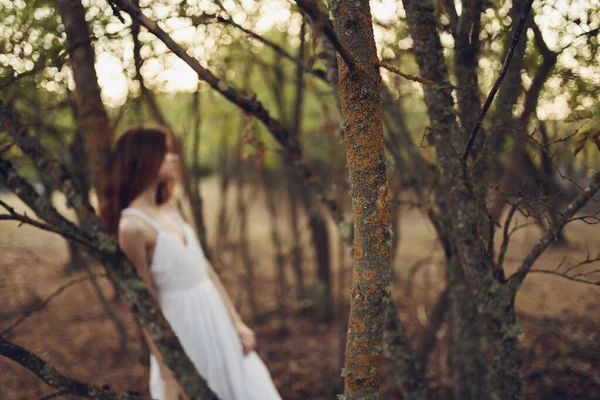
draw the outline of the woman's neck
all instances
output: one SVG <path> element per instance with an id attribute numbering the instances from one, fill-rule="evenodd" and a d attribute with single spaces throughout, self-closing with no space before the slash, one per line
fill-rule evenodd
<path id="1" fill-rule="evenodd" d="M 161 207 L 156 201 L 156 196 L 158 188 L 159 183 L 157 182 L 150 185 L 131 202 L 130 206 L 150 211 L 153 211 L 157 212 Z"/>

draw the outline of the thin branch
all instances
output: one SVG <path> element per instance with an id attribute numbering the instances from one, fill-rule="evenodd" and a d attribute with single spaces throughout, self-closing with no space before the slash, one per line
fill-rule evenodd
<path id="1" fill-rule="evenodd" d="M 212 19 L 223 24 L 232 26 L 240 30 L 249 36 L 257 40 L 270 48 L 282 57 L 287 59 L 302 67 L 304 71 L 309 72 L 316 77 L 326 82 L 327 82 L 325 71 L 313 69 L 312 66 L 303 61 L 303 60 L 292 55 L 281 46 L 246 28 L 238 24 L 231 18 L 227 18 L 220 15 L 212 14 L 202 14 L 201 16 L 193 20 L 196 24 L 200 22 L 204 23 Z"/>
<path id="2" fill-rule="evenodd" d="M 489 108 L 490 107 L 509 68 L 513 55 L 518 43 L 532 6 L 533 0 L 527 0 L 522 11 L 518 26 L 513 35 L 511 43 L 499 75 L 493 87 L 487 97 L 478 120 L 471 133 L 466 145 L 461 162 L 465 165 L 470 152 L 480 128 Z"/>
<path id="3" fill-rule="evenodd" d="M 501 245 L 499 256 L 497 264 L 499 268 L 502 268 L 507 250 L 511 234 L 509 232 L 510 223 L 512 222 L 512 219 L 518 208 L 520 202 L 517 202 L 512 205 L 504 224 L 503 237 L 503 241 Z"/>
<path id="4" fill-rule="evenodd" d="M 563 278 L 569 280 L 580 283 L 596 286 L 600 286 L 600 280 L 594 281 L 586 280 L 576 276 L 570 276 L 563 273 L 551 270 L 532 269 L 528 272 L 533 273 L 540 273 L 558 276 Z M 594 271 L 594 273 L 600 273 L 600 271 Z"/>
<path id="5" fill-rule="evenodd" d="M 535 20 L 533 20 L 531 26 L 534 36 L 536 46 L 544 58 L 549 57 L 556 56 L 556 54 L 549 48 L 544 39 L 541 31 Z"/>
<path id="6" fill-rule="evenodd" d="M 309 16 L 314 22 L 314 26 L 321 28 L 336 50 L 340 55 L 346 64 L 350 72 L 357 70 L 357 64 L 352 54 L 339 40 L 333 28 L 333 25 L 328 16 L 321 11 L 316 3 L 312 0 L 295 0 L 295 1 L 299 8 Z"/>
<path id="7" fill-rule="evenodd" d="M 37 302 L 23 315 L 7 328 L 0 332 L 0 336 L 7 337 L 12 334 L 12 332 L 34 313 L 43 309 L 55 298 L 62 294 L 66 290 L 71 287 L 91 279 L 91 276 L 87 275 L 72 280 L 61 286 L 45 299 Z M 93 274 L 93 277 L 107 277 L 107 274 Z"/>
<path id="8" fill-rule="evenodd" d="M 56 233 L 67 239 L 69 239 L 85 246 L 89 249 L 98 253 L 100 250 L 96 245 L 88 240 L 83 236 L 72 232 L 66 229 L 62 229 L 52 225 L 32 219 L 25 214 L 18 214 L 15 210 L 2 200 L 0 200 L 0 205 L 6 209 L 9 214 L 0 214 L 0 220 L 10 221 L 11 220 L 20 222 L 20 226 L 23 224 L 31 225 L 45 231 Z"/>
<path id="9" fill-rule="evenodd" d="M 575 36 L 575 38 L 569 43 L 562 48 L 559 52 L 560 53 L 569 48 L 576 42 L 576 40 L 583 36 L 587 36 L 589 38 L 596 36 L 600 33 L 600 27 L 599 27 L 586 32 L 583 32 Z"/>
<path id="10" fill-rule="evenodd" d="M 535 262 L 544 251 L 555 238 L 557 234 L 566 224 L 573 215 L 586 204 L 589 199 L 593 197 L 600 188 L 600 171 L 596 171 L 591 180 L 590 185 L 571 202 L 564 213 L 560 217 L 556 225 L 547 230 L 545 234 L 541 237 L 536 245 L 532 249 L 515 274 L 509 278 L 509 284 L 513 293 L 516 293 L 516 291 L 523 281 Z"/>
<path id="11" fill-rule="evenodd" d="M 26 368 L 35 374 L 49 386 L 54 388 L 61 392 L 75 395 L 90 399 L 117 400 L 138 400 L 143 398 L 139 393 L 131 392 L 123 392 L 112 390 L 107 386 L 93 386 L 68 377 L 62 374 L 50 364 L 21 346 L 11 342 L 0 336 L 0 354 L 7 358 L 12 360 Z"/>
<path id="12" fill-rule="evenodd" d="M 404 73 L 391 65 L 385 62 L 380 62 L 379 66 L 387 70 L 404 78 L 421 84 L 433 90 L 440 90 L 451 89 L 454 87 L 451 85 L 445 86 L 441 86 L 429 80 L 419 76 L 411 75 Z"/>
<path id="13" fill-rule="evenodd" d="M 450 24 L 450 28 L 453 36 L 456 39 L 458 31 L 459 19 L 456 8 L 455 0 L 443 0 L 442 3 L 445 10 L 448 15 L 449 20 Z M 463 6 L 461 13 L 469 12 Z"/>

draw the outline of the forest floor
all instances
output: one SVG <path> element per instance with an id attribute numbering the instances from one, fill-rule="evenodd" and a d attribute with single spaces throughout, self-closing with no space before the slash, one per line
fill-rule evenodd
<path id="1" fill-rule="evenodd" d="M 528 399 L 600 399 L 600 287 L 578 283 L 544 273 L 532 273 L 526 280 L 517 298 L 517 307 L 524 332 L 521 342 L 528 382 Z M 90 283 L 82 282 L 66 289 L 41 310 L 35 312 L 12 333 L 9 338 L 45 359 L 65 375 L 88 383 L 107 384 L 115 388 L 147 394 L 148 368 L 140 362 L 141 346 L 136 326 L 124 302 L 111 302 L 127 328 L 129 354 L 121 354 L 115 329 L 103 310 Z M 340 372 L 340 333 L 344 331 L 344 317 L 330 324 L 316 322 L 314 316 L 296 314 L 288 317 L 283 331 L 279 315 L 273 314 L 254 325 L 258 338 L 258 349 L 284 399 L 334 399 L 342 390 Z M 6 329 L 31 307 L 33 298 L 44 299 L 68 282 L 85 274 L 82 270 L 65 277 L 63 267 L 68 258 L 67 243 L 58 236 L 15 223 L 1 222 L 0 227 L 0 331 Z M 394 267 L 395 280 L 394 295 L 402 319 L 415 344 L 423 331 L 427 313 L 443 286 L 443 255 L 435 239 L 433 228 L 418 210 L 403 210 L 398 238 L 400 244 Z M 259 195 L 250 206 L 250 245 L 257 272 L 256 285 L 261 310 L 272 310 L 277 303 L 275 277 L 268 216 Z M 552 270 L 566 257 L 565 266 L 586 259 L 588 248 L 594 257 L 600 246 L 600 236 L 596 227 L 576 221 L 565 230 L 570 246 L 550 248 L 535 265 L 535 269 Z M 54 392 L 36 377 L 16 363 L 0 357 L 0 400 L 39 399 Z M 241 262 L 235 255 L 235 239 L 228 239 L 229 249 L 219 255 L 220 271 L 232 296 L 247 317 Z M 447 333 L 444 327 L 438 335 L 440 340 L 430 357 L 428 376 L 441 399 L 451 398 L 445 390 L 449 374 L 446 364 Z M 506 257 L 507 273 L 513 271 L 539 237 L 540 229 L 531 226 L 516 233 Z M 340 260 L 335 229 L 331 228 L 332 263 L 336 282 L 334 292 L 337 298 Z M 386 366 L 382 395 L 382 399 L 402 399 Z M 203 188 L 206 204 L 218 204 L 217 182 L 210 182 Z M 305 250 L 307 285 L 315 287 L 313 257 L 310 250 Z M 207 210 L 209 238 L 216 225 L 217 211 Z M 114 298 L 109 281 L 102 277 L 100 281 L 108 298 Z M 344 287 L 348 289 L 350 260 L 346 254 Z M 13 196 L 4 194 L 2 199 L 25 210 Z M 288 226 L 280 220 L 281 230 Z M 236 236 L 233 228 L 229 236 Z"/>

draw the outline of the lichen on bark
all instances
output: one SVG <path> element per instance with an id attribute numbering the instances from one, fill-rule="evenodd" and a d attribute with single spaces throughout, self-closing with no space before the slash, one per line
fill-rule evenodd
<path id="1" fill-rule="evenodd" d="M 345 395 L 347 399 L 365 399 L 378 398 L 379 387 L 381 380 L 380 366 L 385 308 L 390 295 L 391 267 L 391 211 L 385 159 L 382 123 L 381 81 L 369 5 L 368 0 L 350 1 L 341 0 L 331 7 L 335 32 L 341 42 L 352 54 L 357 64 L 352 69 L 338 56 L 339 78 L 338 87 L 340 99 L 354 218 L 354 241 L 353 245 L 354 267 L 349 325 L 346 350 L 345 383 Z"/>

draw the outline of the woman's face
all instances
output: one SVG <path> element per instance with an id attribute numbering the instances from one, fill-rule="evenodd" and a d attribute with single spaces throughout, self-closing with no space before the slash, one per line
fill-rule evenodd
<path id="1" fill-rule="evenodd" d="M 159 181 L 171 181 L 179 179 L 180 169 L 180 157 L 174 150 L 172 142 L 169 137 L 167 141 L 167 153 L 166 153 L 158 173 L 158 177 Z"/>

